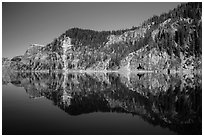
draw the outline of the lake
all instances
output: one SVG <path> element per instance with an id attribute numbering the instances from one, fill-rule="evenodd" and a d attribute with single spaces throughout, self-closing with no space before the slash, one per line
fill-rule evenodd
<path id="1" fill-rule="evenodd" d="M 130 73 L 126 75 L 117 73 L 54 73 L 30 73 L 11 72 L 3 74 L 2 83 L 2 135 L 9 135 L 70 135 L 74 134 L 79 135 L 85 134 L 104 135 L 155 135 L 160 134 L 164 135 L 181 134 L 202 134 L 202 76 L 194 74 L 181 74 L 167 75 L 155 73 Z"/>

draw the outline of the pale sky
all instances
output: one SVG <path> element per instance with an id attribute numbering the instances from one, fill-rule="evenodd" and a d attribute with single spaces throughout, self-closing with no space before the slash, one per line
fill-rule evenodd
<path id="1" fill-rule="evenodd" d="M 97 30 L 113 30 L 129 28 L 140 25 L 143 21 L 154 15 L 159 15 L 172 9 L 177 7 L 180 3 L 171 2 L 169 3 L 164 3 L 158 2 L 152 3 L 148 2 L 140 3 L 135 2 L 133 3 L 126 3 L 122 2 L 114 3 L 89 3 L 91 2 L 83 3 L 81 2 L 79 3 L 27 3 L 17 2 L 19 3 L 8 3 L 2 2 L 2 56 L 11 58 L 18 55 L 23 55 L 30 44 L 36 44 L 34 43 L 45 45 L 51 42 L 52 40 L 60 35 L 70 28 L 75 27 Z"/>

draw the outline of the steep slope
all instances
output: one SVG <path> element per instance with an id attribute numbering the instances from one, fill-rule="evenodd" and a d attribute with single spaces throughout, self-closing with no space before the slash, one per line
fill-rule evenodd
<path id="1" fill-rule="evenodd" d="M 24 55 L 12 58 L 10 66 L 13 70 L 24 71 L 55 71 L 62 70 L 66 71 L 71 70 L 119 70 L 136 71 L 140 70 L 172 72 L 194 71 L 201 69 L 202 43 L 202 21 L 201 17 L 202 11 L 202 3 L 185 3 L 172 10 L 159 16 L 154 16 L 146 21 L 140 26 L 125 30 L 111 31 L 96 31 L 77 28 L 73 28 L 68 30 L 52 42 L 44 46 L 35 44 L 30 46 Z"/>

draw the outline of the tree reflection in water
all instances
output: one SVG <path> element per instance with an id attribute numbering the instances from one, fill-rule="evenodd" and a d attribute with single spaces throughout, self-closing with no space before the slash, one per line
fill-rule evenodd
<path id="1" fill-rule="evenodd" d="M 3 84 L 11 83 L 16 86 L 24 88 L 31 98 L 36 99 L 40 97 L 45 97 L 53 101 L 53 104 L 60 108 L 70 115 L 80 115 L 86 113 L 99 112 L 107 112 L 130 113 L 133 115 L 139 115 L 144 120 L 153 125 L 159 125 L 162 127 L 166 127 L 173 131 L 177 132 L 179 134 L 202 134 L 202 87 L 201 76 L 192 74 L 184 75 L 185 74 L 179 75 L 178 74 L 172 75 L 168 75 L 151 73 L 145 74 L 138 74 L 132 73 L 126 76 L 121 74 L 115 73 L 40 73 L 16 73 L 4 74 L 3 77 Z"/>

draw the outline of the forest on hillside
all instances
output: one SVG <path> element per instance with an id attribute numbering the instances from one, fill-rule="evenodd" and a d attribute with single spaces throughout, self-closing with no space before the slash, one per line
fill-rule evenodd
<path id="1" fill-rule="evenodd" d="M 152 17 L 143 22 L 142 26 L 137 27 L 133 27 L 129 29 L 118 30 L 106 31 L 96 31 L 87 29 L 75 28 L 68 29 L 68 30 L 57 38 L 52 42 L 47 45 L 48 47 L 49 45 L 53 52 L 54 51 L 58 51 L 64 37 L 70 37 L 72 40 L 72 44 L 76 46 L 87 46 L 90 48 L 96 49 L 100 48 L 104 46 L 108 40 L 107 37 L 110 35 L 120 35 L 127 31 L 134 30 L 138 29 L 140 27 L 144 27 L 150 24 L 152 25 L 145 35 L 145 37 L 140 39 L 139 41 L 134 44 L 128 43 L 129 47 L 129 52 L 135 51 L 148 44 L 152 42 L 151 35 L 152 31 L 156 28 L 158 28 L 158 25 L 166 20 L 170 18 L 172 20 L 177 20 L 182 17 L 183 18 L 189 18 L 193 19 L 192 26 L 193 24 L 195 30 L 193 35 L 194 41 L 191 45 L 189 51 L 189 53 L 193 51 L 196 55 L 200 55 L 202 50 L 202 23 L 198 22 L 201 18 L 202 10 L 202 4 L 201 2 L 199 3 L 183 3 L 176 8 L 175 8 L 167 13 L 164 13 L 159 16 L 155 15 Z M 175 40 L 181 48 L 182 49 L 185 43 L 184 41 L 188 35 L 187 34 L 187 24 L 180 22 L 181 23 L 177 32 L 176 33 L 176 37 L 172 38 L 166 34 L 161 34 L 164 35 L 160 37 L 160 43 L 156 43 L 160 48 L 165 48 L 167 49 L 169 54 L 170 54 L 174 51 L 172 51 L 173 46 L 171 45 L 173 40 Z M 120 44 L 124 45 L 124 42 Z"/>

